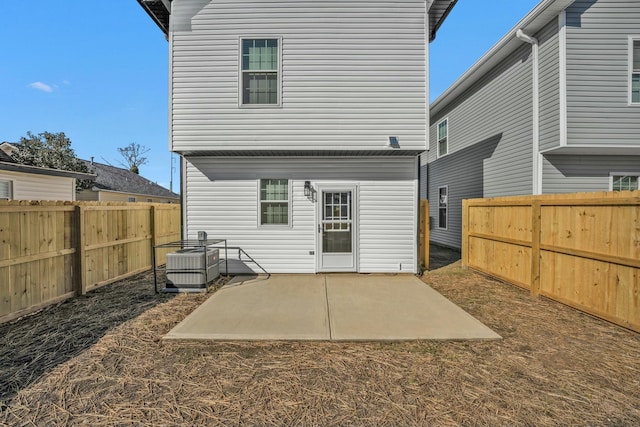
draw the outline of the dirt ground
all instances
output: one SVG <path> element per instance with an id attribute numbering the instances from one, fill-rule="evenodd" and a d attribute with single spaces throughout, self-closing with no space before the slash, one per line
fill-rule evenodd
<path id="1" fill-rule="evenodd" d="M 161 337 L 209 296 L 205 295 L 154 296 L 151 274 L 137 276 L 0 327 L 0 425 L 90 425 L 95 426 L 132 425 L 443 425 L 640 425 L 640 335 L 551 301 L 532 299 L 527 292 L 462 269 L 458 263 L 426 273 L 423 280 L 504 337 L 497 341 L 362 343 L 309 342 L 213 343 L 162 342 Z"/>

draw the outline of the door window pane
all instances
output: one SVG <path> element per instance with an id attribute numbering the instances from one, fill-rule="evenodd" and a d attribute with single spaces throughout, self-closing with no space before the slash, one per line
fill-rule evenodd
<path id="1" fill-rule="evenodd" d="M 351 191 L 345 192 L 326 192 L 324 198 L 324 209 L 322 245 L 324 253 L 352 253 L 352 241 L 353 235 L 351 209 Z"/>

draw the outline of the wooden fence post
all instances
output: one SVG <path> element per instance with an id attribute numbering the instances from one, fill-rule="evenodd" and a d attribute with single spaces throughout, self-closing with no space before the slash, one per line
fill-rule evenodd
<path id="1" fill-rule="evenodd" d="M 468 225 L 469 215 L 469 200 L 462 200 L 462 229 L 461 260 L 463 268 L 468 268 L 469 252 L 468 241 L 469 243 L 469 230 Z"/>
<path id="2" fill-rule="evenodd" d="M 76 261 L 76 281 L 75 288 L 78 295 L 85 295 L 87 291 L 85 257 L 86 238 L 85 234 L 85 230 L 84 207 L 81 205 L 76 205 L 75 216 L 76 214 L 76 254 L 77 252 Z"/>
<path id="3" fill-rule="evenodd" d="M 157 230 L 156 229 L 156 214 L 155 205 L 150 205 L 150 227 L 151 237 L 150 241 L 151 247 L 151 260 L 152 268 L 157 267 L 154 265 L 155 259 L 155 251 Z"/>
<path id="4" fill-rule="evenodd" d="M 420 237 L 419 248 L 419 253 L 420 259 L 422 266 L 425 271 L 429 269 L 429 205 L 428 200 L 422 199 L 424 200 L 420 200 L 419 219 L 419 233 Z"/>
<path id="5" fill-rule="evenodd" d="M 531 206 L 532 214 L 532 236 L 531 259 L 531 296 L 538 297 L 540 293 L 540 261 L 541 253 L 540 249 L 541 231 L 541 200 L 533 197 Z"/>

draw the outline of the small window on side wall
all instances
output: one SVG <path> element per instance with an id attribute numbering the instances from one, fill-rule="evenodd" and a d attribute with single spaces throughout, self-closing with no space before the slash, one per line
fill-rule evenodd
<path id="1" fill-rule="evenodd" d="M 439 196 L 438 205 L 438 229 L 447 229 L 448 211 L 448 186 L 442 186 L 444 187 L 439 187 L 438 192 Z"/>
<path id="2" fill-rule="evenodd" d="M 612 180 L 611 189 L 613 191 L 635 191 L 639 189 L 640 173 L 636 174 L 612 174 L 611 179 Z"/>
<path id="3" fill-rule="evenodd" d="M 630 63 L 630 102 L 634 104 L 640 104 L 640 38 L 635 39 L 630 39 L 630 56 L 631 54 Z"/>
<path id="4" fill-rule="evenodd" d="M 259 193 L 259 225 L 289 225 L 289 181 L 286 179 L 261 179 Z"/>
<path id="5" fill-rule="evenodd" d="M 437 124 L 437 158 L 448 154 L 448 119 L 445 119 Z"/>
<path id="6" fill-rule="evenodd" d="M 12 198 L 12 182 L 8 180 L 0 180 L 0 200 L 11 200 Z"/>
<path id="7" fill-rule="evenodd" d="M 136 202 L 136 198 L 134 197 L 129 197 L 128 200 L 128 202 Z"/>
<path id="8" fill-rule="evenodd" d="M 279 73 L 279 51 L 280 39 L 276 38 L 262 38 L 258 39 L 241 39 L 241 105 L 246 106 L 276 106 L 280 104 L 279 89 L 280 84 Z"/>

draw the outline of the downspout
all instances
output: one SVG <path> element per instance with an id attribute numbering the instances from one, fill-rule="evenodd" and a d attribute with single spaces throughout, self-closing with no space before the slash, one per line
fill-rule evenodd
<path id="1" fill-rule="evenodd" d="M 533 131 L 532 154 L 532 173 L 533 177 L 532 188 L 532 194 L 537 195 L 541 194 L 542 156 L 539 149 L 540 141 L 539 131 L 540 121 L 539 115 L 540 111 L 539 88 L 539 43 L 537 38 L 525 34 L 522 29 L 518 29 L 516 33 L 516 37 L 521 40 L 532 45 L 532 68 L 533 92 L 532 96 L 533 100 Z"/>

